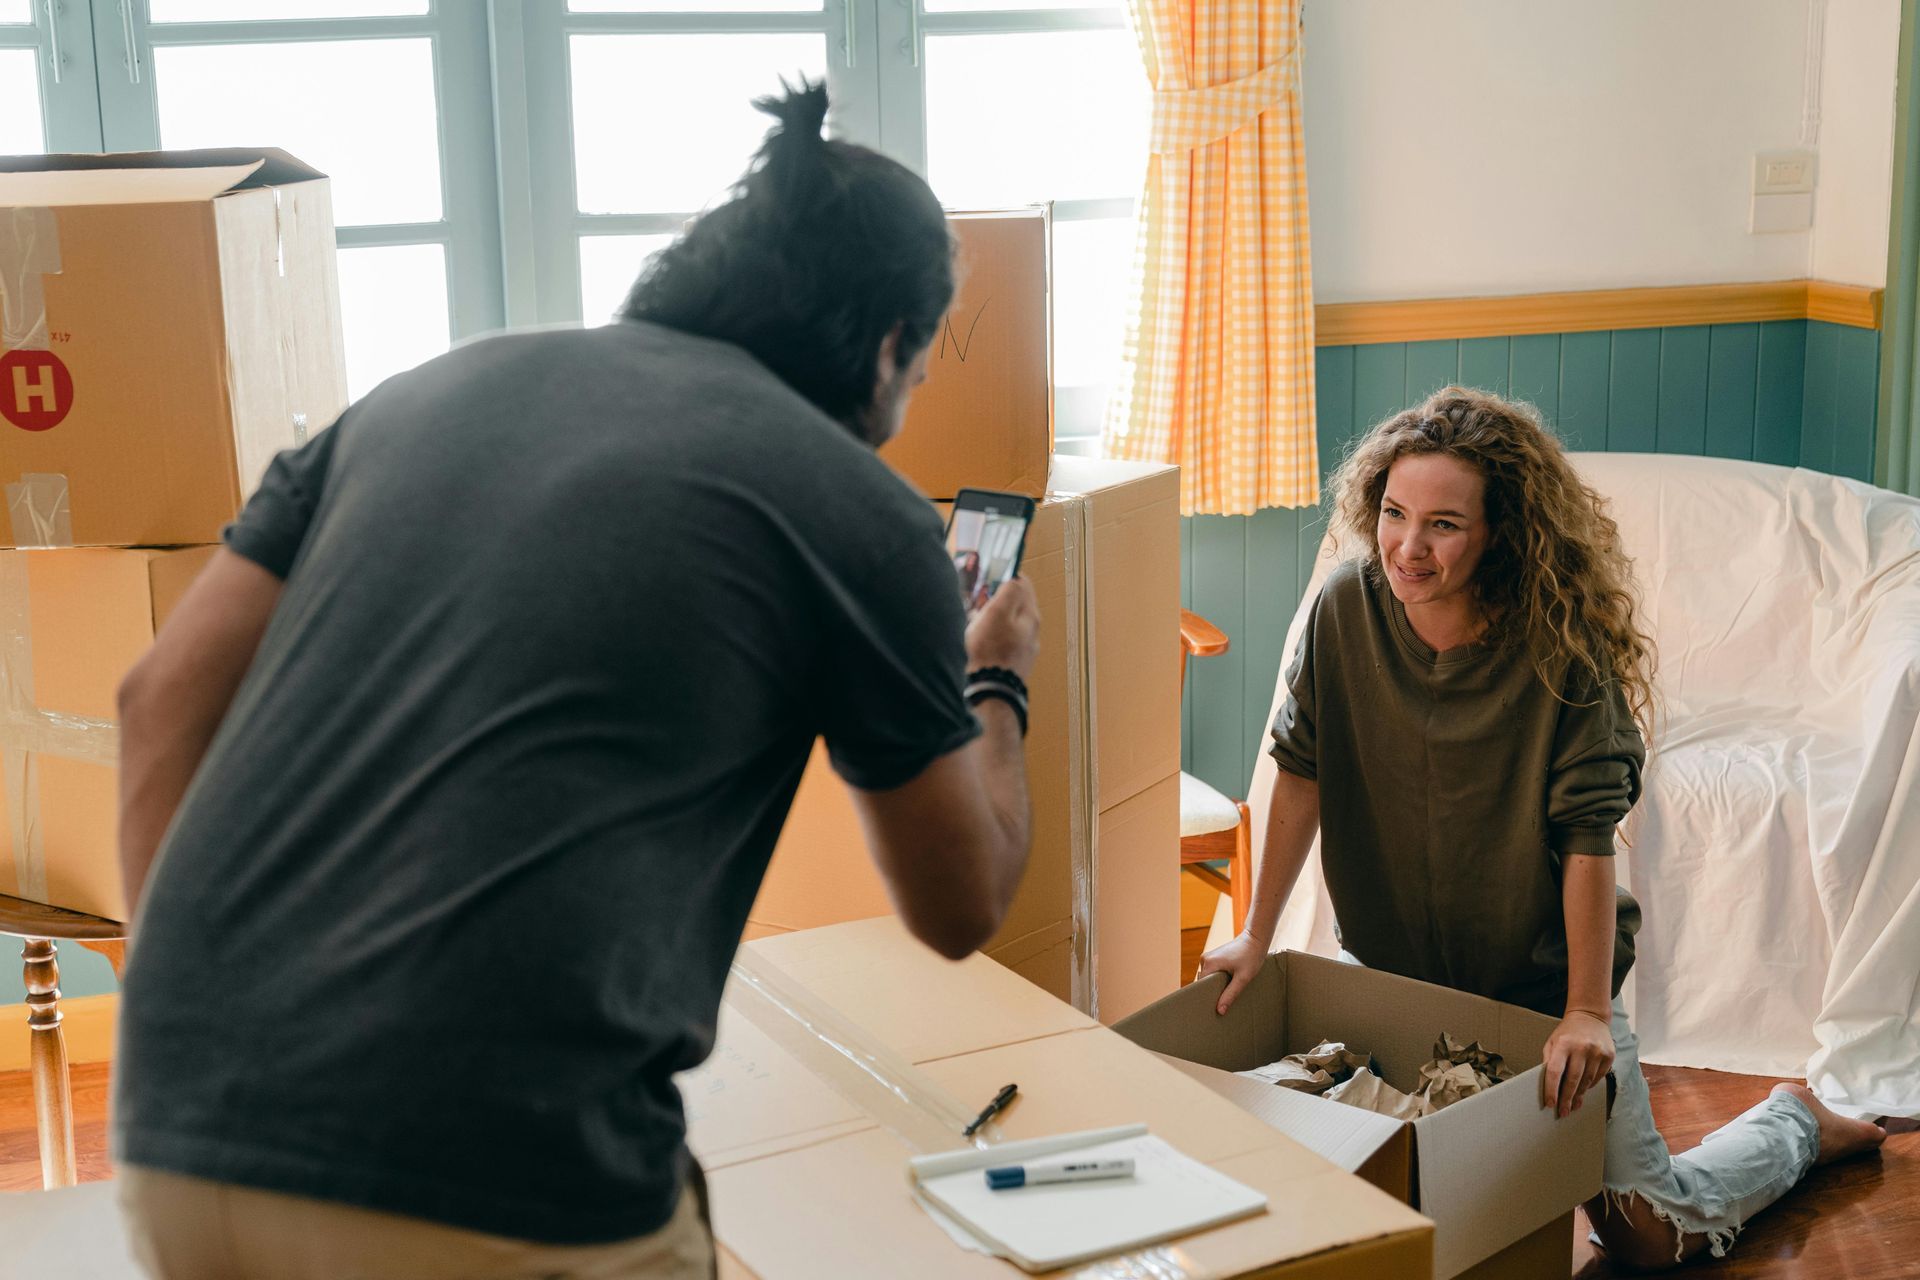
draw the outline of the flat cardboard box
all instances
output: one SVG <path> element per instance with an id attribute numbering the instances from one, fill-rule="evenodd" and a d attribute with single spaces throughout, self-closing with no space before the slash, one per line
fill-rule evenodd
<path id="1" fill-rule="evenodd" d="M 1177 472 L 1162 465 L 1058 458 L 1053 493 L 1036 511 L 1021 569 L 1040 599 L 1043 647 L 1029 683 L 1032 709 L 1026 753 L 1034 832 L 1028 870 L 1003 927 L 984 950 L 1057 996 L 1105 1019 L 1121 1016 L 1176 988 L 1179 979 L 1179 892 L 1177 878 L 1179 733 Z M 889 914 L 893 908 L 870 858 L 847 790 L 816 748 L 750 917 L 749 937 Z"/>
<path id="2" fill-rule="evenodd" d="M 714 1056 L 679 1081 L 689 1114 L 689 1145 L 706 1168 L 723 1275 L 769 1280 L 866 1275 L 1005 1279 L 1020 1274 L 1010 1263 L 958 1247 L 912 1200 L 906 1170 L 908 1156 L 964 1146 L 957 1127 L 1006 1081 L 1018 1080 L 1021 1094 L 987 1131 L 992 1142 L 1140 1121 L 1180 1150 L 1269 1195 L 1270 1211 L 1173 1242 L 1187 1274 L 1220 1277 L 1426 1277 L 1430 1272 L 1430 1227 L 1420 1216 L 1238 1110 L 1162 1062 L 979 955 L 951 965 L 911 940 L 895 920 L 881 918 L 746 944 L 728 991 Z"/>
<path id="3" fill-rule="evenodd" d="M 347 402 L 329 183 L 323 175 L 279 151 L 247 150 L 0 157 L 0 293 L 13 288 L 0 363 L 0 483 L 6 486 L 11 519 L 0 523 L 0 546 L 156 546 L 212 543 L 257 484 L 274 455 L 329 426 Z"/>
<path id="4" fill-rule="evenodd" d="M 1015 210 L 951 213 L 948 222 L 958 245 L 956 297 L 928 352 L 928 379 L 913 393 L 902 432 L 879 453 L 930 498 L 947 502 L 967 487 L 1013 492 L 1038 499 L 1046 492 L 1053 441 L 1053 398 L 1050 277 L 1050 208 L 1042 206 Z"/>
<path id="5" fill-rule="evenodd" d="M 1540 1054 L 1556 1020 L 1528 1010 L 1359 966 L 1295 952 L 1274 954 L 1223 1018 L 1214 1011 L 1225 977 L 1211 974 L 1115 1025 L 1118 1034 L 1174 1061 L 1184 1073 L 1339 1165 L 1394 1193 L 1435 1221 L 1435 1275 L 1442 1280 L 1469 1273 L 1490 1280 L 1556 1249 L 1562 1269 L 1570 1267 L 1571 1228 L 1564 1215 L 1600 1190 L 1605 1120 L 1602 1094 L 1564 1121 L 1540 1106 Z M 1410 1124 L 1234 1075 L 1332 1039 L 1374 1054 L 1390 1084 L 1410 1092 L 1442 1031 L 1502 1053 L 1514 1079 Z"/>
<path id="6" fill-rule="evenodd" d="M 0 664 L 4 664 L 9 700 L 0 709 L 0 757 L 7 785 L 0 789 L 0 892 L 116 920 L 127 919 L 117 855 L 116 690 L 122 677 L 148 648 L 161 625 L 216 547 L 171 549 L 0 550 Z"/>

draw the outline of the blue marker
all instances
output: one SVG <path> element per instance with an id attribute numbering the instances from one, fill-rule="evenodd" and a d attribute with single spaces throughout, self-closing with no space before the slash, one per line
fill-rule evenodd
<path id="1" fill-rule="evenodd" d="M 1135 1173 L 1135 1163 L 1131 1156 L 1105 1159 L 1070 1159 L 1061 1161 L 1039 1162 L 985 1169 L 987 1184 L 992 1190 L 1008 1190 L 1027 1186 L 1130 1177 Z"/>

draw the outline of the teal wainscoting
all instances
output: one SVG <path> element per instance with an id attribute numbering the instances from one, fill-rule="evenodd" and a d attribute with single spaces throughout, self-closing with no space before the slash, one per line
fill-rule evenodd
<path id="1" fill-rule="evenodd" d="M 1324 347 L 1317 352 L 1318 440 L 1324 470 L 1332 470 L 1348 443 L 1375 423 L 1452 382 L 1532 401 L 1572 449 L 1719 456 L 1806 467 L 1870 481 L 1878 380 L 1878 331 L 1815 321 L 1789 321 Z M 1232 796 L 1245 796 L 1271 701 L 1285 639 L 1325 524 L 1319 508 L 1268 509 L 1250 517 L 1193 517 L 1182 522 L 1183 604 L 1219 625 L 1233 641 L 1228 654 L 1190 663 L 1183 709 L 1183 767 Z"/>

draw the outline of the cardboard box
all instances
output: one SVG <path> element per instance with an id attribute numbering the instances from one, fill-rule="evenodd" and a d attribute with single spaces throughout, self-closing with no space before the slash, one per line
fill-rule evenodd
<path id="1" fill-rule="evenodd" d="M 1155 465 L 1060 458 L 1051 497 L 1035 512 L 1022 569 L 1040 599 L 1043 649 L 1029 683 L 1032 713 L 1026 753 L 1033 822 L 1029 868 L 1003 927 L 984 950 L 1045 989 L 1104 1019 L 1121 1016 L 1174 989 L 1179 979 L 1178 778 L 1180 743 L 1178 645 L 1179 554 L 1177 469 Z M 866 850 L 854 808 L 844 786 L 816 748 L 750 917 L 749 937 L 890 914 L 892 905 Z"/>
<path id="2" fill-rule="evenodd" d="M 928 354 L 928 378 L 912 396 L 902 432 L 879 453 L 930 498 L 947 501 L 965 487 L 1001 490 L 1040 499 L 1047 488 L 1053 439 L 1053 393 L 1050 286 L 1050 209 L 1045 206 L 1009 211 L 949 214 L 950 226 L 958 243 L 958 287 L 953 305 Z"/>
<path id="3" fill-rule="evenodd" d="M 1214 1011 L 1224 976 L 1211 975 L 1116 1024 L 1116 1031 L 1296 1140 L 1413 1205 L 1434 1221 L 1436 1277 L 1532 1275 L 1543 1250 L 1558 1258 L 1558 1275 L 1570 1270 L 1572 1238 L 1567 1213 L 1600 1190 L 1606 1116 L 1600 1095 L 1564 1121 L 1540 1106 L 1540 1052 L 1557 1022 L 1537 1013 L 1461 992 L 1319 957 L 1288 951 L 1273 956 L 1223 1018 Z M 1375 1055 L 1389 1084 L 1410 1092 L 1442 1031 L 1501 1053 L 1517 1075 L 1510 1081 L 1410 1124 L 1232 1074 L 1335 1039 Z"/>
<path id="4" fill-rule="evenodd" d="M 60 550 L 0 550 L 0 665 L 5 671 L 6 703 L 0 706 L 0 765 L 6 784 L 0 791 L 0 893 L 118 920 L 127 919 L 117 854 L 116 691 L 121 678 L 150 646 L 157 630 L 216 548 L 206 546 L 167 550 L 70 549 Z"/>
<path id="5" fill-rule="evenodd" d="M 966 1145 L 957 1130 L 1003 1083 L 1017 1079 L 1021 1094 L 994 1124 L 993 1142 L 1140 1121 L 1180 1150 L 1269 1195 L 1268 1212 L 1174 1242 L 1184 1274 L 1218 1277 L 1426 1277 L 1430 1272 L 1430 1226 L 1418 1215 L 1236 1109 L 1144 1051 L 978 955 L 952 965 L 910 940 L 897 922 L 884 918 L 784 936 L 744 946 L 725 1000 L 715 1052 L 706 1065 L 679 1078 L 689 1117 L 689 1145 L 706 1169 L 724 1275 L 768 1280 L 875 1275 L 1003 1279 L 1021 1274 L 1009 1263 L 961 1248 L 939 1229 L 909 1195 L 907 1157 Z"/>
<path id="6" fill-rule="evenodd" d="M 158 546 L 214 543 L 276 453 L 327 427 L 345 405 L 346 394 L 329 182 L 322 175 L 281 152 L 252 150 L 0 157 L 0 293 L 8 293 L 6 331 L 0 339 L 0 473 L 12 519 L 0 523 L 0 546 Z"/>

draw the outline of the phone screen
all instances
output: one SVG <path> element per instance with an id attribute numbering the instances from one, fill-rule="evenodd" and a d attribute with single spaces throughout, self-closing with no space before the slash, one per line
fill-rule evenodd
<path id="1" fill-rule="evenodd" d="M 956 572 L 962 597 L 970 620 L 1017 572 L 1031 505 L 1023 503 L 1020 509 L 999 510 L 988 504 L 977 506 L 959 505 L 954 509 L 948 529 L 947 550 Z"/>

